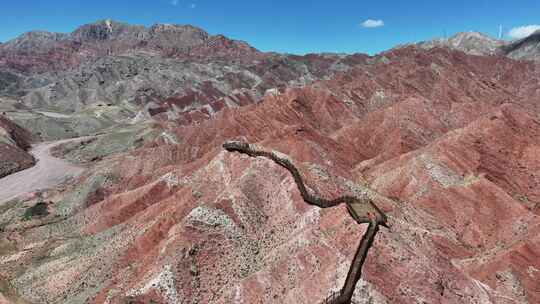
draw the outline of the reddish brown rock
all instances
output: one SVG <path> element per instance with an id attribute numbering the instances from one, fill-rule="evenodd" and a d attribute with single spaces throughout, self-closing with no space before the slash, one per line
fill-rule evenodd
<path id="1" fill-rule="evenodd" d="M 354 223 L 344 208 L 322 210 L 305 204 L 288 172 L 267 159 L 254 159 L 221 150 L 223 140 L 241 138 L 287 153 L 298 166 L 311 190 L 328 197 L 349 193 L 369 195 L 388 212 L 391 230 L 381 229 L 366 261 L 364 275 L 353 298 L 359 303 L 537 303 L 540 299 L 538 291 L 540 229 L 538 184 L 540 177 L 539 65 L 517 62 L 501 57 L 477 57 L 442 49 L 422 50 L 407 47 L 371 59 L 369 63 L 322 82 L 265 96 L 263 103 L 223 109 L 215 115 L 187 125 L 162 125 L 180 142 L 175 145 L 159 139 L 135 151 L 106 158 L 63 193 L 51 194 L 50 219 L 67 213 L 67 219 L 58 223 L 31 228 L 12 221 L 5 229 L 22 234 L 8 239 L 15 248 L 0 258 L 0 268 L 21 296 L 31 301 L 58 301 L 66 297 L 97 303 L 133 301 L 224 303 L 316 303 L 340 288 L 357 245 L 365 228 Z M 88 192 L 83 188 L 102 175 L 114 176 L 103 200 L 87 204 L 73 198 Z M 384 196 L 365 189 L 367 185 Z"/>

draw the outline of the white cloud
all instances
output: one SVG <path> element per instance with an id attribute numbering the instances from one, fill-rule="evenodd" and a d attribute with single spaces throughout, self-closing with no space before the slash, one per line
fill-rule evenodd
<path id="1" fill-rule="evenodd" d="M 524 38 L 530 35 L 535 32 L 535 31 L 540 30 L 540 25 L 527 25 L 525 26 L 515 27 L 511 29 L 508 33 L 508 36 L 513 39 L 519 39 Z"/>
<path id="2" fill-rule="evenodd" d="M 367 28 L 375 28 L 384 26 L 384 21 L 379 19 L 379 20 L 368 19 L 361 23 L 361 25 L 362 27 Z"/>
<path id="3" fill-rule="evenodd" d="M 179 2 L 179 0 L 171 0 L 171 5 L 176 6 L 178 6 Z"/>

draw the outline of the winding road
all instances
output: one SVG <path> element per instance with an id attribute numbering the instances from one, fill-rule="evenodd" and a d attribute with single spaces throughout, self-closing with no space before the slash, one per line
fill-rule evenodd
<path id="1" fill-rule="evenodd" d="M 30 152 L 35 158 L 37 162 L 35 166 L 4 177 L 0 179 L 0 204 L 19 196 L 33 191 L 50 188 L 64 181 L 68 178 L 80 175 L 85 169 L 73 164 L 65 160 L 56 158 L 51 155 L 50 150 L 54 147 L 66 143 L 76 141 L 80 141 L 92 138 L 92 136 L 81 137 L 50 142 L 40 143 L 32 147 Z"/>

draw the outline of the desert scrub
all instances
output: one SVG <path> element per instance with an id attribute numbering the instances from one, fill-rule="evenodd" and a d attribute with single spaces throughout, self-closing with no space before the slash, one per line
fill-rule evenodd
<path id="1" fill-rule="evenodd" d="M 49 213 L 48 208 L 48 204 L 44 202 L 39 202 L 34 205 L 34 206 L 27 208 L 23 215 L 23 220 L 29 220 L 34 217 L 43 217 L 48 215 Z"/>
<path id="2" fill-rule="evenodd" d="M 77 210 L 83 207 L 91 194 L 108 181 L 109 175 L 107 175 L 111 173 L 97 173 L 87 178 L 83 183 L 81 183 L 74 189 L 65 195 L 63 199 L 55 205 L 56 207 L 56 213 L 61 216 L 68 216 Z"/>
<path id="3" fill-rule="evenodd" d="M 0 204 L 0 234 L 4 231 L 6 227 L 13 223 L 15 221 L 17 221 L 22 218 L 26 209 L 23 205 L 23 202 L 19 201 L 18 199 L 14 199 L 5 203 Z"/>
<path id="4" fill-rule="evenodd" d="M 19 202 L 19 200 L 18 199 L 14 199 L 9 201 L 8 201 L 4 203 L 0 204 L 0 217 L 9 210 L 15 207 L 16 207 Z"/>
<path id="5" fill-rule="evenodd" d="M 156 135 L 152 128 L 148 129 L 146 125 L 139 125 L 135 126 L 118 126 L 113 129 L 107 130 L 105 134 L 97 137 L 91 141 L 84 142 L 80 144 L 73 144 L 70 149 L 66 150 L 65 154 L 65 158 L 72 162 L 86 162 L 99 160 L 113 154 L 128 151 L 141 146 L 148 140 L 154 138 Z"/>

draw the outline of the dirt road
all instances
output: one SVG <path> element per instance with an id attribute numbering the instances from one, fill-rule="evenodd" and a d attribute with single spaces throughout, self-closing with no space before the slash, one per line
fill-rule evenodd
<path id="1" fill-rule="evenodd" d="M 0 179 L 0 204 L 23 194 L 37 190 L 50 188 L 64 181 L 68 178 L 73 176 L 77 176 L 83 172 L 84 168 L 72 164 L 64 160 L 53 157 L 50 153 L 51 148 L 64 143 L 75 141 L 83 141 L 92 137 L 81 137 L 79 138 L 68 139 L 52 142 L 41 143 L 34 146 L 30 152 L 36 159 L 36 165 L 30 168 L 10 175 Z"/>

